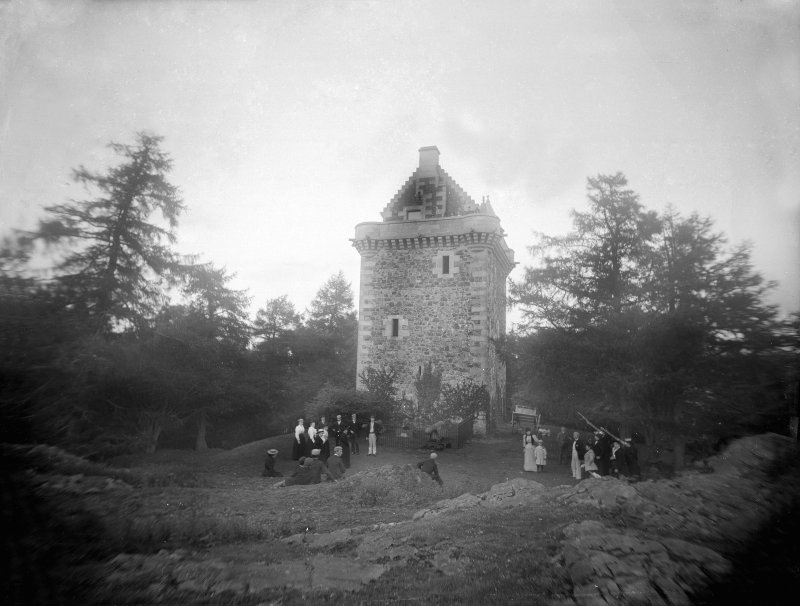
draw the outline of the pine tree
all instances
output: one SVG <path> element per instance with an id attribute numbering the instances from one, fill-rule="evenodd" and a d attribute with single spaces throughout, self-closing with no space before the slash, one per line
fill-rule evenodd
<path id="1" fill-rule="evenodd" d="M 74 180 L 96 194 L 92 198 L 47 207 L 48 218 L 42 221 L 34 236 L 50 244 L 71 245 L 55 268 L 56 280 L 69 294 L 75 305 L 81 307 L 94 319 L 96 327 L 104 333 L 118 328 L 140 327 L 164 301 L 164 282 L 175 276 L 180 268 L 179 259 L 169 246 L 174 244 L 178 218 L 184 207 L 178 188 L 169 183 L 167 176 L 172 167 L 171 157 L 160 149 L 162 138 L 138 132 L 135 145 L 113 143 L 109 146 L 121 159 L 119 164 L 102 172 L 93 172 L 82 166 L 74 172 Z M 161 222 L 152 216 L 160 212 Z"/>

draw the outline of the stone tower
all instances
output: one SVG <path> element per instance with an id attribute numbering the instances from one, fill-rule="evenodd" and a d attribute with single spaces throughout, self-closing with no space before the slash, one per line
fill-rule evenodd
<path id="1" fill-rule="evenodd" d="M 467 379 L 486 385 L 491 397 L 490 410 L 486 411 L 491 423 L 507 415 L 505 396 L 506 368 L 498 353 L 499 340 L 505 335 L 506 299 L 506 279 L 514 264 L 514 253 L 505 243 L 503 230 L 488 201 L 478 204 L 439 166 L 439 150 L 434 146 L 419 149 L 419 166 L 382 212 L 382 221 L 357 224 L 353 244 L 361 255 L 357 375 L 368 367 L 396 369 L 398 392 L 415 399 L 414 380 L 428 361 L 441 373 L 443 383 L 455 384 Z"/>

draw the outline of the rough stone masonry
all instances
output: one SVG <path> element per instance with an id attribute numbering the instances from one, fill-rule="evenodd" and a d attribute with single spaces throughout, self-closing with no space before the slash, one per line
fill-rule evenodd
<path id="1" fill-rule="evenodd" d="M 359 223 L 352 243 L 361 255 L 357 375 L 367 368 L 394 368 L 398 373 L 397 389 L 407 397 L 414 398 L 414 380 L 429 362 L 441 373 L 443 382 L 453 384 L 466 380 L 486 385 L 490 395 L 489 419 L 502 418 L 506 404 L 506 370 L 496 346 L 505 333 L 506 279 L 514 265 L 514 253 L 506 244 L 500 222 L 487 200 L 477 204 L 439 165 L 439 150 L 434 146 L 419 149 L 419 166 L 384 209 L 381 222 Z"/>

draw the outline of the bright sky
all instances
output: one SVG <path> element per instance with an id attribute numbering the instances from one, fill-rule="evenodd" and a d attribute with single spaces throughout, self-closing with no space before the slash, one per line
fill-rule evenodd
<path id="1" fill-rule="evenodd" d="M 522 266 L 535 229 L 555 236 L 570 230 L 569 209 L 585 209 L 586 176 L 623 171 L 647 208 L 662 211 L 666 205 L 711 217 L 732 242 L 752 241 L 756 268 L 781 285 L 774 298 L 787 313 L 800 307 L 800 3 L 788 0 L 734 2 L 401 0 L 383 1 L 119 1 L 13 0 L 0 3 L 0 232 L 33 225 L 45 206 L 85 195 L 69 183 L 72 167 L 103 168 L 112 160 L 105 145 L 111 141 L 132 142 L 135 130 L 146 130 L 165 137 L 164 148 L 176 161 L 171 181 L 181 187 L 188 208 L 179 226 L 179 247 L 238 274 L 233 287 L 249 289 L 255 309 L 284 293 L 303 311 L 327 278 L 342 269 L 358 295 L 359 256 L 350 243 L 357 222 L 380 221 L 380 211 L 416 168 L 419 146 L 438 145 L 443 168 L 476 200 L 488 194 Z"/>

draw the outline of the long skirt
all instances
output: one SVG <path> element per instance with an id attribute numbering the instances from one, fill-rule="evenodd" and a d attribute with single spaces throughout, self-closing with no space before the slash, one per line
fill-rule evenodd
<path id="1" fill-rule="evenodd" d="M 304 448 L 305 446 L 304 456 L 311 456 L 311 451 L 316 448 L 314 440 L 310 436 L 306 436 L 305 443 Z"/>
<path id="2" fill-rule="evenodd" d="M 572 453 L 571 466 L 572 474 L 575 479 L 581 480 L 582 478 L 581 460 L 578 456 L 577 452 L 573 449 Z"/>
<path id="3" fill-rule="evenodd" d="M 535 472 L 537 469 L 534 457 L 534 447 L 531 443 L 524 446 L 524 463 L 523 467 L 524 471 L 531 471 Z"/>
<path id="4" fill-rule="evenodd" d="M 292 460 L 299 460 L 300 456 L 305 456 L 305 446 L 306 438 L 304 434 L 301 434 L 299 443 L 297 439 L 293 439 L 292 456 Z"/>

